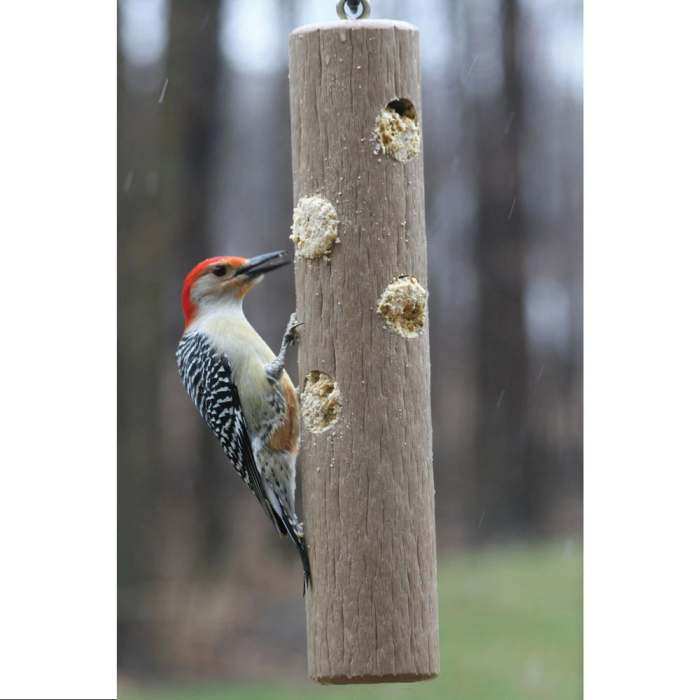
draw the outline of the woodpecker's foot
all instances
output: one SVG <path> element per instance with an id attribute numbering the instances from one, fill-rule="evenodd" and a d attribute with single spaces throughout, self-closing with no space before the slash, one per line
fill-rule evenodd
<path id="1" fill-rule="evenodd" d="M 280 354 L 287 351 L 286 350 L 288 346 L 296 344 L 299 340 L 299 334 L 297 329 L 304 323 L 297 320 L 296 313 L 293 312 L 290 316 L 283 338 L 282 347 Z"/>
<path id="2" fill-rule="evenodd" d="M 271 380 L 278 380 L 285 366 L 286 353 L 290 345 L 295 344 L 298 340 L 298 334 L 297 329 L 302 323 L 298 322 L 295 313 L 292 313 L 285 331 L 280 351 L 277 357 L 266 366 L 266 371 Z"/>

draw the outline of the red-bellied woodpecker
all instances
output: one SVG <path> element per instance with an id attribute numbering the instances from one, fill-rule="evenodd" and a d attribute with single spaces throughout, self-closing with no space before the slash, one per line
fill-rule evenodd
<path id="1" fill-rule="evenodd" d="M 295 466 L 299 445 L 299 404 L 296 390 L 284 368 L 286 351 L 295 338 L 297 323 L 295 313 L 291 316 L 284 334 L 280 352 L 276 356 L 243 315 L 242 302 L 247 292 L 261 280 L 263 275 L 288 263 L 280 259 L 285 253 L 275 252 L 248 259 L 237 257 L 218 257 L 205 260 L 194 267 L 185 279 L 182 294 L 185 329 L 176 354 L 179 372 L 184 385 L 207 425 L 219 439 L 227 456 L 242 479 L 254 493 L 280 534 L 289 537 L 297 547 L 304 568 L 304 591 L 310 581 L 310 566 L 302 526 L 295 512 Z"/>

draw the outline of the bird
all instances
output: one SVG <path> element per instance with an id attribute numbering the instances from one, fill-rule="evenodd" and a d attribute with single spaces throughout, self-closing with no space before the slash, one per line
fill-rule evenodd
<path id="1" fill-rule="evenodd" d="M 286 350 L 297 341 L 299 324 L 295 313 L 291 314 L 284 333 L 279 354 L 275 354 L 247 320 L 243 311 L 243 299 L 263 279 L 264 275 L 287 264 L 283 250 L 248 258 L 227 256 L 210 257 L 200 262 L 185 276 L 181 296 L 184 330 L 175 355 L 179 374 L 186 390 L 208 427 L 218 439 L 234 469 L 254 494 L 279 534 L 292 540 L 301 559 L 304 575 L 303 594 L 311 584 L 311 572 L 303 525 L 295 511 L 296 464 L 300 438 L 298 393 L 285 369 Z"/>

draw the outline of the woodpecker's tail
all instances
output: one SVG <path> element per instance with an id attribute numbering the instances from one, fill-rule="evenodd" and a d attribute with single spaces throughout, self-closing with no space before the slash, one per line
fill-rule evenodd
<path id="1" fill-rule="evenodd" d="M 303 534 L 299 536 L 295 534 L 294 541 L 299 553 L 302 563 L 304 576 L 303 595 L 305 596 L 307 590 L 311 585 L 311 576 L 310 563 L 308 555 L 308 552 Z"/>
<path id="2" fill-rule="evenodd" d="M 298 551 L 302 564 L 304 577 L 303 592 L 303 596 L 305 596 L 307 590 L 311 585 L 311 573 L 309 557 L 304 535 L 300 525 L 296 528 L 290 528 L 288 531 L 288 535 L 295 545 Z"/>
<path id="3" fill-rule="evenodd" d="M 294 515 L 294 521 L 290 523 L 290 519 L 286 511 L 282 510 L 281 516 L 274 510 L 275 524 L 280 534 L 288 536 L 292 540 L 298 551 L 302 564 L 304 576 L 303 595 L 305 596 L 307 590 L 311 585 L 311 571 L 309 558 L 302 527 Z"/>

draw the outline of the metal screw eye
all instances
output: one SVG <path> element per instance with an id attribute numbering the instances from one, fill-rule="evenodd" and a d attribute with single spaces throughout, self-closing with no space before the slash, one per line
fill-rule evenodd
<path id="1" fill-rule="evenodd" d="M 371 5 L 370 0 L 339 0 L 336 6 L 336 10 L 339 18 L 343 20 L 349 20 L 368 19 L 371 12 Z M 360 13 L 359 9 L 360 5 L 362 9 Z M 349 10 L 349 14 L 346 10 L 346 6 Z"/>

